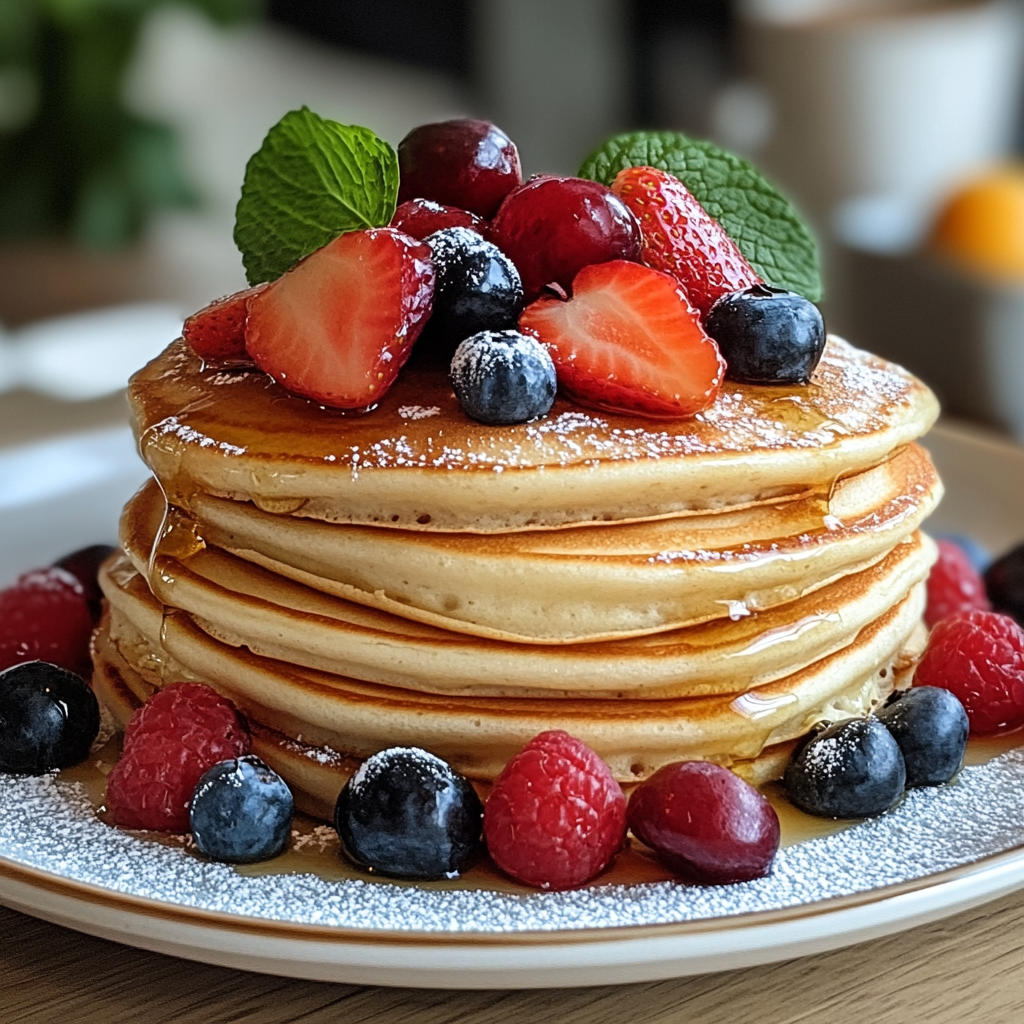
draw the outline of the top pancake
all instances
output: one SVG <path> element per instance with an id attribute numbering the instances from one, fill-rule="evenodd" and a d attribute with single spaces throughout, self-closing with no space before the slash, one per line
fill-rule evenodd
<path id="1" fill-rule="evenodd" d="M 390 526 L 406 529 L 488 533 L 598 522 L 639 520 L 733 507 L 830 489 L 836 479 L 876 464 L 927 431 L 938 414 L 937 402 L 926 386 L 899 367 L 832 337 L 809 386 L 769 387 L 728 383 L 712 407 L 689 421 L 663 421 L 588 411 L 559 398 L 548 415 L 523 425 L 491 427 L 471 421 L 460 408 L 444 372 L 407 368 L 373 413 L 357 415 L 326 409 L 287 392 L 263 373 L 207 369 L 180 339 L 133 377 L 129 391 L 141 451 L 172 503 L 187 506 L 196 492 L 253 503 L 264 510 L 329 521 Z"/>

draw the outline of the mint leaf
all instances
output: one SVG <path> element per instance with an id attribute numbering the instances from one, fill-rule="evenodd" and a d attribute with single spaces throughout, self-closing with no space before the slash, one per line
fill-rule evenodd
<path id="1" fill-rule="evenodd" d="M 679 132 L 640 132 L 617 135 L 587 157 L 578 175 L 610 185 L 619 171 L 632 166 L 652 166 L 666 171 L 682 181 L 711 216 L 718 220 L 756 271 L 768 284 L 792 290 L 815 302 L 823 296 L 816 240 L 791 203 L 772 186 L 749 162 L 707 141 L 695 140 Z"/>
<path id="2" fill-rule="evenodd" d="M 303 258 L 345 232 L 387 225 L 395 211 L 399 176 L 396 152 L 367 128 L 345 125 L 321 118 L 306 107 L 286 114 L 268 133 L 262 145 L 247 164 L 241 197 L 237 206 L 234 239 L 239 249 L 250 285 L 276 279 Z"/>

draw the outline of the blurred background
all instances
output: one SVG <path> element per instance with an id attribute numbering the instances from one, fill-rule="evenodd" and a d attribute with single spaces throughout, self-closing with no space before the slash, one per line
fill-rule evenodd
<path id="1" fill-rule="evenodd" d="M 525 171 L 575 172 L 584 156 L 613 132 L 636 127 L 674 128 L 718 142 L 751 158 L 794 199 L 818 232 L 826 271 L 825 317 L 831 330 L 907 365 L 937 388 L 948 413 L 1024 439 L 1024 189 L 1023 0 L 375 0 L 0 0 L 0 445 L 124 418 L 122 388 L 129 373 L 177 335 L 183 315 L 246 284 L 230 235 L 245 162 L 280 115 L 304 103 L 325 117 L 369 126 L 394 144 L 420 123 L 468 115 L 492 118 L 518 143 Z"/>

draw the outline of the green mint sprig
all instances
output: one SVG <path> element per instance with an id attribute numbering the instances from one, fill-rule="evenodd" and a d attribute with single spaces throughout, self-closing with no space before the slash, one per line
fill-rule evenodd
<path id="1" fill-rule="evenodd" d="M 794 291 L 814 302 L 820 300 L 823 293 L 816 239 L 789 200 L 777 191 L 749 162 L 707 141 L 695 140 L 681 133 L 640 131 L 613 137 L 584 160 L 579 176 L 610 185 L 620 170 L 635 166 L 651 166 L 666 171 L 682 181 L 708 213 L 720 223 L 756 271 L 768 284 Z"/>
<path id="2" fill-rule="evenodd" d="M 322 118 L 305 107 L 285 115 L 268 133 L 262 145 L 247 164 L 241 197 L 237 205 L 234 239 L 241 253 L 250 285 L 275 280 L 303 258 L 345 232 L 388 225 L 396 208 L 399 174 L 397 156 L 392 146 L 365 127 L 344 125 Z"/>

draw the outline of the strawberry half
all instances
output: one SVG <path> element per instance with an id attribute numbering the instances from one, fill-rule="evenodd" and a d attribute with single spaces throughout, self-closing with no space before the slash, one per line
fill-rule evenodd
<path id="1" fill-rule="evenodd" d="M 246 348 L 258 366 L 289 390 L 325 405 L 343 409 L 366 409 L 376 404 L 394 381 L 430 313 L 434 286 L 434 271 L 430 247 L 393 228 L 381 228 L 345 233 L 304 259 L 251 301 L 246 330 Z"/>
<path id="2" fill-rule="evenodd" d="M 668 273 L 683 285 L 690 300 L 705 318 L 715 301 L 723 295 L 762 283 L 761 279 L 720 224 L 709 215 L 683 183 L 670 174 L 657 168 L 640 166 L 625 169 L 617 175 L 611 187 L 640 223 L 643 236 L 642 260 L 648 266 Z"/>
<path id="3" fill-rule="evenodd" d="M 197 355 L 205 361 L 214 362 L 224 362 L 249 361 L 245 347 L 245 328 L 249 300 L 266 288 L 266 283 L 218 299 L 184 320 L 183 337 Z"/>
<path id="4" fill-rule="evenodd" d="M 693 416 L 713 403 L 724 377 L 725 364 L 714 341 L 704 332 L 700 320 L 677 281 L 665 273 L 631 262 L 616 260 L 582 268 L 573 282 L 571 300 L 544 296 L 525 309 L 520 318 L 520 329 L 533 333 L 546 345 L 555 364 L 559 386 L 582 404 L 607 411 L 634 413 L 653 418 L 675 419 Z"/>

